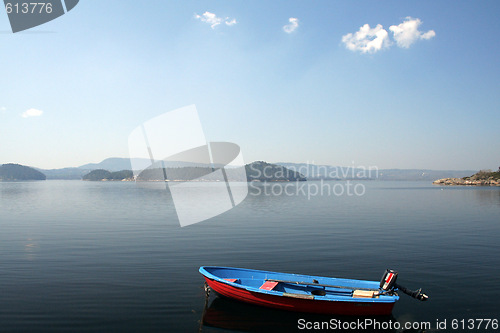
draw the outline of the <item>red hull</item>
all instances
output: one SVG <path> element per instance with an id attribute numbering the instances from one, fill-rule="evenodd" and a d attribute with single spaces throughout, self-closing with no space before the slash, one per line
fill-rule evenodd
<path id="1" fill-rule="evenodd" d="M 297 298 L 282 296 L 278 296 L 249 291 L 244 289 L 231 286 L 205 277 L 205 279 L 211 289 L 223 296 L 240 301 L 257 305 L 262 306 L 291 311 L 312 313 L 327 314 L 365 316 L 380 315 L 390 315 L 395 303 L 377 303 L 330 301 Z"/>

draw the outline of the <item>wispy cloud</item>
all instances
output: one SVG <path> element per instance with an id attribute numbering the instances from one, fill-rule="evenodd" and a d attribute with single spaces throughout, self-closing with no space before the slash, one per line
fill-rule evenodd
<path id="1" fill-rule="evenodd" d="M 236 19 L 232 18 L 234 19 L 231 19 L 229 22 L 228 19 L 226 19 L 225 24 L 229 26 L 233 26 L 233 25 L 237 24 L 237 23 Z"/>
<path id="2" fill-rule="evenodd" d="M 398 46 L 402 48 L 408 48 L 415 42 L 420 39 L 427 40 L 432 38 L 436 35 L 434 30 L 430 30 L 424 33 L 418 30 L 419 26 L 423 23 L 419 18 L 414 19 L 410 17 L 406 17 L 405 21 L 397 26 L 395 25 L 390 26 L 389 30 L 394 33 L 394 38 Z"/>
<path id="3" fill-rule="evenodd" d="M 8 109 L 7 108 L 3 106 L 1 107 L 0 108 L 0 112 L 4 112 Z"/>
<path id="4" fill-rule="evenodd" d="M 212 29 L 224 22 L 227 26 L 232 26 L 236 24 L 238 24 L 237 23 L 236 19 L 230 19 L 229 17 L 223 18 L 217 16 L 216 14 L 207 11 L 201 15 L 195 14 L 195 18 L 200 20 L 210 25 Z"/>
<path id="5" fill-rule="evenodd" d="M 23 118 L 36 117 L 40 116 L 44 113 L 42 112 L 44 111 L 32 108 L 31 108 L 27 110 L 22 114 L 22 116 Z"/>
<path id="6" fill-rule="evenodd" d="M 374 28 L 370 28 L 369 24 L 365 24 L 355 33 L 348 33 L 342 37 L 342 42 L 345 44 L 346 48 L 352 51 L 358 51 L 362 53 L 374 53 L 380 51 L 381 49 L 390 47 L 393 43 L 390 38 L 388 33 L 380 23 Z M 393 25 L 388 28 L 393 33 L 394 39 L 398 47 L 405 48 L 409 48 L 412 44 L 418 40 L 427 40 L 433 38 L 436 34 L 433 29 L 424 33 L 418 30 L 419 26 L 423 23 L 420 19 L 416 18 L 406 17 L 405 21 L 398 25 Z"/>
<path id="7" fill-rule="evenodd" d="M 384 48 L 389 47 L 391 43 L 389 39 L 388 32 L 379 23 L 375 28 L 370 28 L 369 24 L 365 24 L 355 33 L 348 33 L 342 37 L 342 41 L 350 51 L 358 51 L 362 53 L 374 53 Z"/>
<path id="8" fill-rule="evenodd" d="M 291 33 L 295 31 L 299 26 L 299 22 L 298 18 L 291 17 L 288 21 L 289 21 L 289 24 L 283 26 L 283 30 L 287 33 Z"/>

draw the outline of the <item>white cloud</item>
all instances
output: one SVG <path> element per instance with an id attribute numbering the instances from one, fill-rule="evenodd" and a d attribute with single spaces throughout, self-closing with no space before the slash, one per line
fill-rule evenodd
<path id="1" fill-rule="evenodd" d="M 288 19 L 289 23 L 289 24 L 283 26 L 283 30 L 287 33 L 291 33 L 295 31 L 298 27 L 299 26 L 299 22 L 297 18 L 292 17 Z"/>
<path id="2" fill-rule="evenodd" d="M 408 48 L 415 42 L 420 39 L 428 40 L 432 38 L 436 35 L 434 31 L 430 30 L 424 33 L 418 30 L 419 26 L 423 23 L 419 18 L 414 19 L 410 17 L 406 17 L 405 21 L 397 26 L 395 25 L 390 26 L 389 30 L 393 32 L 395 41 L 399 47 L 404 48 Z"/>
<path id="3" fill-rule="evenodd" d="M 218 17 L 213 13 L 211 13 L 207 11 L 201 15 L 195 15 L 195 18 L 199 19 L 203 22 L 210 24 L 211 28 L 213 29 L 222 22 L 222 18 Z"/>
<path id="4" fill-rule="evenodd" d="M 346 46 L 346 48 L 352 51 L 359 51 L 362 53 L 374 53 L 382 49 L 391 45 L 389 38 L 388 32 L 384 29 L 382 25 L 378 24 L 375 28 L 370 28 L 369 24 L 365 24 L 355 33 L 348 33 L 342 37 L 342 41 Z"/>
<path id="5" fill-rule="evenodd" d="M 24 112 L 22 115 L 23 118 L 36 117 L 41 116 L 43 113 L 43 111 L 37 109 L 31 108 Z"/>
<path id="6" fill-rule="evenodd" d="M 236 19 L 233 18 L 232 20 L 228 21 L 228 17 L 225 22 L 225 24 L 229 26 L 233 26 L 233 25 L 237 24 L 237 23 Z"/>
<path id="7" fill-rule="evenodd" d="M 220 17 L 213 13 L 207 11 L 201 15 L 195 14 L 195 18 L 200 20 L 210 25 L 212 29 L 224 22 L 227 26 L 232 26 L 236 24 L 238 24 L 237 23 L 236 19 L 229 19 L 231 18 L 227 17 L 224 19 Z"/>
<path id="8" fill-rule="evenodd" d="M 0 107 L 0 112 L 4 112 L 8 109 L 6 107 Z"/>

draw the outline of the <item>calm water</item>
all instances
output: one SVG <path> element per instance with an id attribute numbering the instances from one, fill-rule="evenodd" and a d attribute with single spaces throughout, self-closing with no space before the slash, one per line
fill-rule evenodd
<path id="1" fill-rule="evenodd" d="M 36 182 L 0 183 L 0 331 L 100 331 L 188 332 L 260 331 L 289 331 L 297 326 L 297 315 L 261 309 L 211 297 L 202 321 L 205 299 L 202 276 L 197 272 L 200 265 L 222 265 L 308 274 L 378 280 L 385 269 L 390 267 L 400 271 L 398 282 L 411 288 L 422 287 L 430 296 L 430 301 L 422 303 L 403 295 L 393 311 L 393 321 L 428 321 L 477 318 L 499 318 L 500 274 L 500 188 L 437 187 L 425 182 L 363 182 L 367 192 L 361 196 L 316 195 L 309 198 L 301 192 L 291 195 L 267 195 L 265 185 L 253 189 L 245 201 L 234 209 L 202 223 L 180 229 L 170 195 L 167 191 L 145 189 L 128 182 L 44 181 Z M 274 193 L 280 193 L 275 186 L 295 186 L 291 184 L 272 184 Z"/>

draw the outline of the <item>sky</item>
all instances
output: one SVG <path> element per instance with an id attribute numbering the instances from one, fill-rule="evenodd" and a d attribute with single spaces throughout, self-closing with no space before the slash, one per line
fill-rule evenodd
<path id="1" fill-rule="evenodd" d="M 239 144 L 245 161 L 302 162 L 340 166 L 374 166 L 381 168 L 468 170 L 497 169 L 500 164 L 500 33 L 500 1 L 181 1 L 81 0 L 75 8 L 55 20 L 23 32 L 12 33 L 6 12 L 0 9 L 0 163 L 16 163 L 48 169 L 77 166 L 111 157 L 128 157 L 128 136 L 139 125 L 163 113 L 195 104 L 207 141 L 227 141 Z"/>

